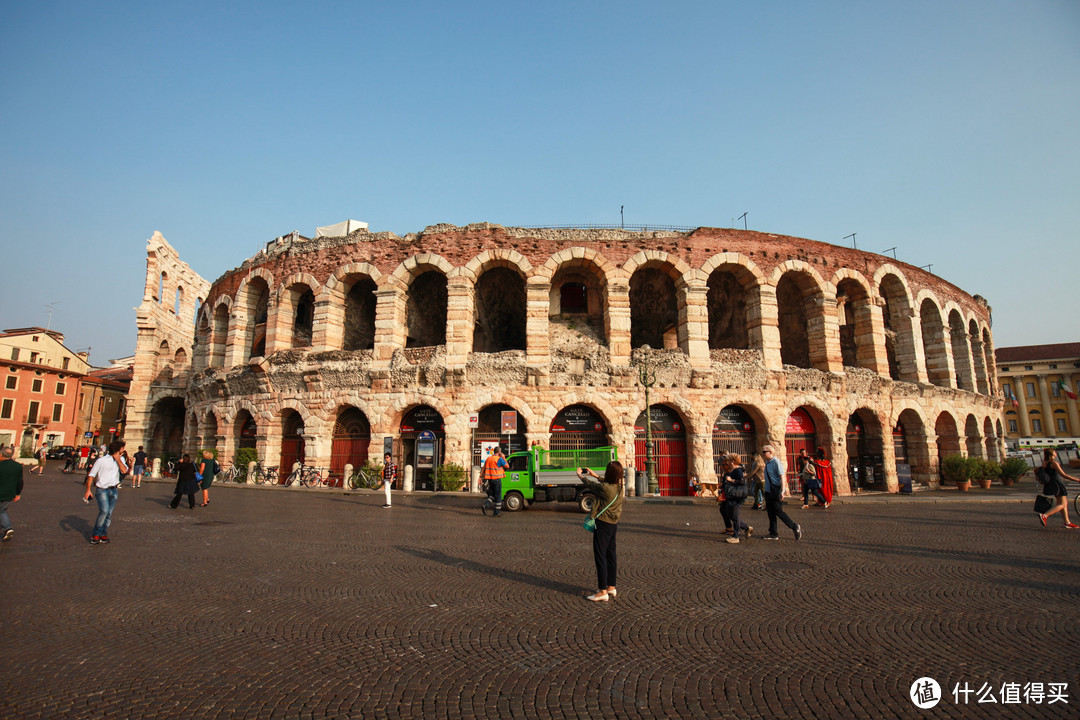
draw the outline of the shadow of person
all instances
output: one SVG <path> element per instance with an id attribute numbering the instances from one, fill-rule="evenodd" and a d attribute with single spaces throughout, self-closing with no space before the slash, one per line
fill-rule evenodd
<path id="1" fill-rule="evenodd" d="M 396 549 L 422 559 L 433 561 L 451 567 L 460 568 L 492 576 L 504 580 L 523 583 L 537 587 L 567 594 L 578 595 L 584 592 L 586 588 L 556 581 L 546 578 L 484 564 L 475 561 L 448 555 L 437 549 L 400 546 L 395 546 Z"/>
<path id="2" fill-rule="evenodd" d="M 64 532 L 76 532 L 88 538 L 92 530 L 92 523 L 83 517 L 76 515 L 69 515 L 62 518 L 59 523 L 60 529 Z M 96 514 L 96 504 L 94 508 Z"/>

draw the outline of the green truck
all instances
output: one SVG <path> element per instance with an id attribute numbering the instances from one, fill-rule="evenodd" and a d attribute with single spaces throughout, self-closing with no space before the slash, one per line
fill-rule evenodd
<path id="1" fill-rule="evenodd" d="M 576 502 L 581 512 L 590 512 L 596 497 L 595 491 L 578 477 L 577 468 L 585 467 L 594 470 L 602 477 L 608 463 L 617 459 L 616 447 L 569 450 L 548 450 L 535 447 L 527 451 L 513 453 L 507 459 L 508 465 L 502 486 L 504 508 L 509 511 L 518 511 L 535 502 Z"/>

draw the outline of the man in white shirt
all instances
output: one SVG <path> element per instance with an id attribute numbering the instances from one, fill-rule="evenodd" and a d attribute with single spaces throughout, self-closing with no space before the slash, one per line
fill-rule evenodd
<path id="1" fill-rule="evenodd" d="M 90 540 L 90 544 L 106 543 L 110 542 L 107 533 L 118 496 L 118 488 L 121 478 L 127 474 L 129 467 L 126 461 L 123 441 L 116 440 L 109 444 L 106 454 L 96 460 L 87 478 L 84 500 L 88 502 L 91 496 L 95 496 L 98 507 L 98 515 Z"/>

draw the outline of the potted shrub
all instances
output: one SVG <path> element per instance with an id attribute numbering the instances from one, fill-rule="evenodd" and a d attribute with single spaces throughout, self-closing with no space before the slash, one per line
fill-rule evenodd
<path id="1" fill-rule="evenodd" d="M 459 491 L 464 487 L 466 480 L 466 470 L 459 464 L 451 462 L 439 466 L 437 470 L 437 488 L 442 491 Z"/>
<path id="2" fill-rule="evenodd" d="M 995 461 L 989 460 L 975 459 L 977 464 L 976 476 L 975 477 L 982 489 L 989 489 L 993 479 L 999 476 L 1000 472 L 1000 465 Z"/>
<path id="3" fill-rule="evenodd" d="M 967 492 L 970 488 L 971 482 L 971 477 L 973 466 L 969 459 L 961 455 L 949 455 L 942 459 L 941 464 L 942 473 L 946 481 L 955 483 L 958 490 L 962 492 Z"/>
<path id="4" fill-rule="evenodd" d="M 1027 462 L 1021 458 L 1013 457 L 1005 460 L 1000 466 L 999 476 L 1004 486 L 1011 487 L 1021 475 L 1025 474 L 1029 469 Z"/>

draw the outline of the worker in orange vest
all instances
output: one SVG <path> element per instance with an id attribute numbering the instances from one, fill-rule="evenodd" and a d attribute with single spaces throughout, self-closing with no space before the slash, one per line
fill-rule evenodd
<path id="1" fill-rule="evenodd" d="M 484 480 L 486 488 L 487 498 L 481 508 L 483 513 L 486 517 L 488 508 L 493 508 L 493 515 L 497 517 L 501 515 L 502 505 L 502 482 L 507 464 L 500 447 L 496 447 L 494 451 L 484 462 L 483 471 Z"/>

